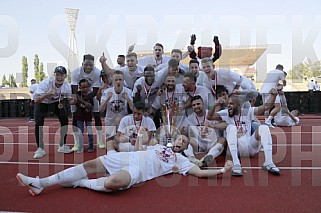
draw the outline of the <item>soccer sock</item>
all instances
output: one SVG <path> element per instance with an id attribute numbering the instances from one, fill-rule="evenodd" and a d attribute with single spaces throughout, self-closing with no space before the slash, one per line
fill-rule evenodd
<path id="1" fill-rule="evenodd" d="M 46 178 L 41 178 L 40 181 L 41 186 L 46 187 L 62 183 L 67 182 L 72 182 L 86 177 L 87 175 L 87 173 L 83 165 L 81 164 L 67 169 L 53 175 Z"/>
<path id="2" fill-rule="evenodd" d="M 227 139 L 228 146 L 230 150 L 233 162 L 234 166 L 235 165 L 239 164 L 240 166 L 240 161 L 238 157 L 237 142 L 237 130 L 236 126 L 232 125 L 228 125 L 227 129 L 226 127 Z"/>
<path id="3" fill-rule="evenodd" d="M 259 132 L 261 139 L 261 143 L 263 146 L 265 158 L 265 163 L 269 164 L 273 162 L 272 159 L 272 138 L 270 132 L 269 127 L 265 125 L 261 125 L 260 127 L 259 125 Z"/>
<path id="4" fill-rule="evenodd" d="M 274 117 L 270 116 L 266 119 L 266 123 L 270 124 L 273 118 Z"/>
<path id="5" fill-rule="evenodd" d="M 208 155 L 212 155 L 213 157 L 214 158 L 215 158 L 220 155 L 223 151 L 223 147 L 224 148 L 222 144 L 221 143 L 217 143 L 209 150 Z"/>
<path id="6" fill-rule="evenodd" d="M 80 180 L 79 185 L 81 187 L 87 188 L 90 189 L 97 191 L 107 192 L 111 192 L 111 190 L 107 190 L 104 186 L 104 183 L 107 177 L 100 177 L 102 178 L 94 179 L 84 179 Z"/>
<path id="7" fill-rule="evenodd" d="M 195 157 L 193 150 L 193 147 L 189 144 L 187 149 L 185 150 L 184 151 L 185 155 L 187 156 L 185 157 Z"/>
<path id="8" fill-rule="evenodd" d="M 102 130 L 97 130 L 96 128 L 97 134 L 97 142 L 103 142 L 102 135 Z"/>

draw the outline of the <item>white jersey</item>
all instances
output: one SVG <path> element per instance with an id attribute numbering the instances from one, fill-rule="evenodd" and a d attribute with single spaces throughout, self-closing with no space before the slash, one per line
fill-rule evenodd
<path id="1" fill-rule="evenodd" d="M 138 121 L 134 121 L 134 118 L 132 114 L 126 116 L 121 119 L 118 129 L 119 132 L 124 134 L 130 138 L 137 138 L 138 131 L 136 130 L 142 127 L 146 129 L 146 131 L 152 132 L 156 131 L 156 127 L 153 120 L 149 117 L 145 116 L 142 116 L 142 120 Z"/>
<path id="2" fill-rule="evenodd" d="M 100 76 L 101 72 L 98 68 L 94 67 L 92 71 L 89 74 L 85 73 L 83 67 L 80 67 L 78 68 L 72 72 L 71 79 L 71 85 L 74 86 L 74 85 L 77 86 L 79 85 L 79 81 L 83 79 L 87 79 L 90 85 L 90 92 L 93 91 L 93 87 L 99 88 L 102 85 Z M 96 95 L 93 99 L 94 105 L 92 111 L 95 112 L 99 112 L 99 102 L 96 98 Z M 75 107 L 72 107 L 72 110 L 70 111 L 74 112 L 75 111 Z"/>
<path id="3" fill-rule="evenodd" d="M 34 99 L 36 90 L 39 84 L 37 83 L 31 85 L 29 90 L 31 95 L 31 99 L 33 102 Z"/>
<path id="4" fill-rule="evenodd" d="M 55 78 L 53 77 L 49 78 L 48 78 L 40 82 L 36 90 L 35 95 L 40 95 L 40 96 L 46 93 L 52 89 L 56 90 L 55 91 L 55 93 L 46 97 L 42 102 L 48 104 L 58 102 L 64 98 L 64 97 L 71 98 L 71 88 L 69 84 L 65 81 L 61 87 L 57 88 L 55 84 Z"/>
<path id="5" fill-rule="evenodd" d="M 184 121 L 183 126 L 186 126 L 188 129 L 188 133 L 189 137 L 192 137 L 196 139 L 198 143 L 199 147 L 199 151 L 203 152 L 208 150 L 212 147 L 217 143 L 217 139 L 219 136 L 219 131 L 215 129 L 209 127 L 205 127 L 205 122 L 210 122 L 208 123 L 213 124 L 217 122 L 215 121 L 210 121 L 206 118 L 208 113 L 207 109 L 206 112 L 205 116 L 200 117 L 196 115 L 195 111 L 187 117 Z"/>
<path id="6" fill-rule="evenodd" d="M 320 85 L 319 84 L 315 84 L 314 87 L 315 91 L 320 91 Z"/>
<path id="7" fill-rule="evenodd" d="M 147 107 L 151 106 L 151 105 L 154 101 L 159 88 L 160 88 L 164 81 L 164 79 L 167 73 L 167 69 L 164 69 L 156 73 L 156 75 L 154 83 L 150 86 L 145 83 L 145 77 L 142 77 L 136 80 L 135 85 L 134 83 L 133 94 L 132 92 L 133 98 L 137 92 L 137 86 L 139 86 L 141 87 L 140 96 L 141 94 L 141 99 L 143 102 L 147 100 L 149 101 L 145 102 L 146 106 Z"/>
<path id="8" fill-rule="evenodd" d="M 209 95 L 209 90 L 202 86 L 200 86 L 196 85 L 196 90 L 193 92 L 185 92 L 183 95 L 183 101 L 185 102 L 189 99 L 187 98 L 193 97 L 198 95 L 202 97 L 205 108 L 208 109 L 208 100 L 210 93 Z M 179 83 L 178 85 L 180 85 Z M 190 114 L 189 112 L 188 114 Z"/>
<path id="9" fill-rule="evenodd" d="M 137 69 L 134 71 L 130 71 L 127 66 L 120 68 L 119 70 L 123 72 L 124 76 L 124 81 L 127 87 L 131 89 L 131 91 L 134 87 L 134 84 L 137 79 L 143 76 L 144 72 L 144 67 L 142 66 L 137 66 Z"/>
<path id="10" fill-rule="evenodd" d="M 283 71 L 281 70 L 276 69 L 274 70 L 273 70 L 268 73 L 267 74 L 266 78 L 263 83 L 261 88 L 260 93 L 263 94 L 263 93 L 268 94 L 272 88 L 277 88 L 277 84 L 281 81 L 285 80 L 285 75 Z"/>
<path id="11" fill-rule="evenodd" d="M 203 85 L 205 80 L 206 78 L 207 80 L 207 76 L 205 72 L 201 71 L 199 71 L 199 74 L 197 78 L 196 85 L 203 86 L 205 85 Z"/>
<path id="12" fill-rule="evenodd" d="M 107 170 L 111 175 L 122 170 L 125 170 L 129 172 L 131 177 L 131 182 L 128 187 L 138 183 L 153 179 L 157 177 L 172 173 L 174 166 L 178 168 L 178 172 L 181 174 L 186 175 L 191 168 L 196 165 L 192 163 L 185 157 L 179 153 L 175 153 L 169 148 L 157 144 L 157 145 L 148 147 L 147 151 L 127 152 L 116 152 L 114 151 L 108 152 L 108 154 L 100 157 L 100 159 Z"/>
<path id="13" fill-rule="evenodd" d="M 277 126 L 294 126 L 299 124 L 299 118 L 297 117 L 295 117 L 295 121 L 293 121 L 289 115 L 284 113 L 282 113 L 282 109 L 281 111 L 277 113 L 274 117 L 274 124 Z"/>
<path id="14" fill-rule="evenodd" d="M 228 91 L 228 94 L 231 94 L 233 91 L 236 85 L 241 85 L 243 80 L 240 74 L 239 74 L 228 69 L 219 69 L 214 71 L 216 71 L 215 79 L 213 80 L 208 78 L 208 75 L 203 84 L 203 85 L 209 89 L 211 90 L 215 89 L 215 85 L 224 85 Z"/>
<path id="15" fill-rule="evenodd" d="M 112 95 L 107 104 L 106 109 L 105 125 L 108 126 L 116 126 L 116 120 L 115 122 L 116 117 L 122 117 L 128 114 L 128 110 L 127 106 L 128 104 L 127 100 L 123 98 L 121 94 L 126 93 L 127 93 L 128 97 L 132 100 L 132 92 L 130 89 L 123 87 L 122 93 L 118 94 L 114 91 L 114 87 L 112 87 L 105 90 L 104 91 L 101 98 L 101 102 L 103 102 L 106 100 L 108 93 L 112 93 Z"/>
<path id="16" fill-rule="evenodd" d="M 243 109 L 242 107 L 240 115 L 236 115 L 232 117 L 229 117 L 228 113 L 228 109 L 220 110 L 222 111 L 217 112 L 220 116 L 222 120 L 226 122 L 229 125 L 234 125 L 237 127 L 238 133 L 238 137 L 242 137 L 245 136 L 249 139 L 251 136 L 251 123 L 255 118 L 254 111 L 255 107 L 251 107 L 248 109 Z"/>
<path id="17" fill-rule="evenodd" d="M 162 64 L 166 64 L 167 65 L 169 60 L 172 58 L 169 56 L 167 56 L 163 55 L 161 60 L 157 60 L 156 61 L 155 56 L 147 56 L 140 58 L 138 58 L 138 65 L 145 67 L 149 65 L 154 66 L 152 67 L 156 67 Z"/>

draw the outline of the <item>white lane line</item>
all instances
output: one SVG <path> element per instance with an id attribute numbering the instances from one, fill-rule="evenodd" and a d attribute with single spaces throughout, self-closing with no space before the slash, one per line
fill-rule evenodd
<path id="1" fill-rule="evenodd" d="M 309 147 L 313 146 L 318 147 L 316 146 L 321 146 L 321 144 L 274 144 L 271 146 L 280 147 Z M 0 142 L 0 145 L 35 145 L 35 143 L 33 141 L 29 143 L 10 142 Z M 51 144 L 45 143 L 44 146 L 49 146 L 58 145 L 58 143 L 55 143 Z M 75 144 L 71 144 L 67 143 L 68 144 L 65 144 L 70 146 Z"/>
<path id="2" fill-rule="evenodd" d="M 58 166 L 71 166 L 80 165 L 78 164 L 58 163 L 40 162 L 1 162 L 0 160 L 0 164 L 18 165 L 41 165 Z M 321 170 L 321 167 L 278 167 L 279 169 L 288 170 Z M 254 170 L 263 169 L 260 167 L 241 167 L 244 169 L 250 169 Z M 219 169 L 223 167 L 204 167 L 206 168 L 215 169 Z"/>

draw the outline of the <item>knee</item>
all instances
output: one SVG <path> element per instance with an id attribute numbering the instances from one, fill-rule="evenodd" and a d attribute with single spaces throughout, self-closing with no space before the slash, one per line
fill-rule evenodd
<path id="1" fill-rule="evenodd" d="M 104 183 L 104 188 L 107 190 L 115 191 L 123 187 L 122 184 L 122 182 L 120 178 L 112 176 L 111 176 L 107 178 L 106 179 Z"/>
<path id="2" fill-rule="evenodd" d="M 219 137 L 218 139 L 218 143 L 219 143 L 223 145 L 224 145 L 228 142 L 227 141 L 224 137 Z"/>

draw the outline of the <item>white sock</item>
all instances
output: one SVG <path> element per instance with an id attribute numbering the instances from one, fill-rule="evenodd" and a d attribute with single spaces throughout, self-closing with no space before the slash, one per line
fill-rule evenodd
<path id="1" fill-rule="evenodd" d="M 269 127 L 265 125 L 260 125 L 259 128 L 259 134 L 261 138 L 261 143 L 263 146 L 265 158 L 265 163 L 267 163 L 269 164 L 273 162 L 272 159 L 272 138 L 271 136 Z"/>
<path id="2" fill-rule="evenodd" d="M 184 151 L 185 155 L 187 156 L 185 157 L 195 157 L 193 150 L 193 147 L 189 144 L 187 149 L 185 150 Z"/>
<path id="3" fill-rule="evenodd" d="M 270 116 L 267 118 L 265 123 L 270 124 L 273 118 L 274 117 Z"/>
<path id="4" fill-rule="evenodd" d="M 107 190 L 104 186 L 104 183 L 107 177 L 100 177 L 102 178 L 94 179 L 84 179 L 80 180 L 79 185 L 81 187 L 87 188 L 90 189 L 97 191 L 107 192 L 111 192 L 111 190 Z"/>
<path id="5" fill-rule="evenodd" d="M 98 142 L 102 142 L 103 141 L 102 136 L 102 130 L 97 130 L 96 128 L 97 134 L 97 140 Z"/>
<path id="6" fill-rule="evenodd" d="M 53 175 L 46 178 L 41 178 L 40 180 L 40 184 L 44 187 L 46 187 L 58 184 L 68 182 L 72 182 L 81 179 L 85 178 L 88 175 L 82 164 L 67 169 Z"/>
<path id="7" fill-rule="evenodd" d="M 228 125 L 227 129 L 226 127 L 227 139 L 228 147 L 229 147 L 233 162 L 234 166 L 235 165 L 239 164 L 240 166 L 240 161 L 238 157 L 237 142 L 237 130 L 236 126 L 232 125 Z"/>
<path id="8" fill-rule="evenodd" d="M 212 155 L 214 159 L 215 158 L 218 157 L 223 151 L 224 148 L 222 144 L 220 143 L 215 144 L 210 150 L 209 149 L 208 155 Z"/>

